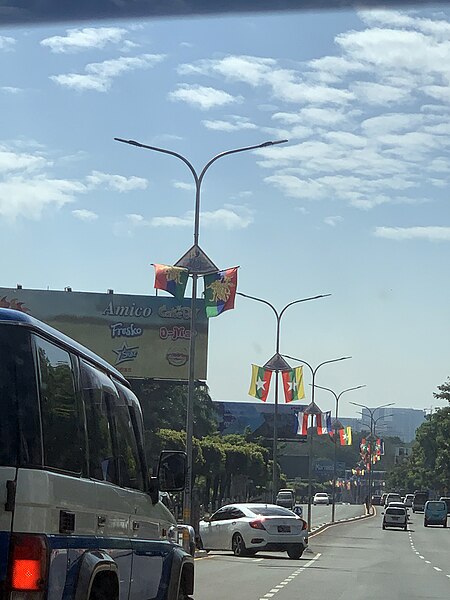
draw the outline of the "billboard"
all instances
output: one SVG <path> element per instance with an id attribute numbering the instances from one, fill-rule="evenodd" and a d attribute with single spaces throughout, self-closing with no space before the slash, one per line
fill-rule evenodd
<path id="1" fill-rule="evenodd" d="M 273 439 L 274 411 L 274 405 L 269 403 L 215 401 L 214 404 L 218 419 L 218 427 L 221 434 L 242 434 L 246 431 L 250 431 L 253 437 L 263 437 L 269 439 Z M 297 412 L 305 409 L 307 405 L 301 404 L 278 404 L 278 435 L 280 439 L 302 440 L 305 436 L 296 435 L 297 427 Z"/>
<path id="2" fill-rule="evenodd" d="M 155 378 L 183 380 L 188 378 L 189 341 L 190 337 L 190 299 L 179 300 L 164 296 L 148 296 L 121 294 L 0 288 L 0 308 L 15 308 L 31 315 L 64 333 L 90 349 L 109 362 L 127 378 Z M 197 379 L 206 379 L 207 367 L 207 344 L 208 326 L 203 299 L 197 301 L 197 333 L 195 375 Z"/>

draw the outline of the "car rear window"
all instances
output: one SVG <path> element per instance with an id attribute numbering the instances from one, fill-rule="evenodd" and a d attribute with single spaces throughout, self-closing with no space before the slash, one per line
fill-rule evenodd
<path id="1" fill-rule="evenodd" d="M 249 510 L 258 515 L 265 516 L 288 516 L 290 517 L 295 516 L 293 512 L 285 508 L 277 506 L 255 505 L 251 505 L 247 507 Z"/>
<path id="2" fill-rule="evenodd" d="M 445 502 L 441 501 L 437 501 L 433 502 L 429 502 L 428 504 L 428 507 L 433 509 L 440 510 L 447 510 L 447 506 Z"/>
<path id="3" fill-rule="evenodd" d="M 406 513 L 405 509 L 403 508 L 389 508 L 386 510 L 386 514 L 393 515 L 405 515 Z"/>

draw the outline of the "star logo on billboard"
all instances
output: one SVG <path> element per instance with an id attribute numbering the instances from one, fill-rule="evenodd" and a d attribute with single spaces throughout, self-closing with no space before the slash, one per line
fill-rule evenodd
<path id="1" fill-rule="evenodd" d="M 138 354 L 139 347 L 128 347 L 125 341 L 121 347 L 113 351 L 117 356 L 116 360 L 115 365 L 117 365 L 134 360 Z"/>

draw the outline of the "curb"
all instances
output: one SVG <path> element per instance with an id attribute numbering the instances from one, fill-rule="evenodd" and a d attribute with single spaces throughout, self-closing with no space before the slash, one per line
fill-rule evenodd
<path id="1" fill-rule="evenodd" d="M 321 533 L 329 528 L 344 524 L 355 522 L 366 519 L 374 517 L 377 513 L 375 508 L 373 505 L 369 511 L 365 507 L 365 511 L 363 515 L 337 521 L 323 524 L 311 530 L 308 537 L 311 538 Z"/>

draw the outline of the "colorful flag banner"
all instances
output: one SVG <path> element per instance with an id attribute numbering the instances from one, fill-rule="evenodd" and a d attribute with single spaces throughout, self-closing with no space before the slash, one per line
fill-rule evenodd
<path id="1" fill-rule="evenodd" d="M 317 434 L 322 435 L 330 433 L 332 430 L 331 415 L 331 411 L 327 411 L 327 412 L 316 415 L 316 420 Z"/>
<path id="2" fill-rule="evenodd" d="M 249 395 L 261 400 L 264 402 L 267 400 L 270 384 L 272 372 L 256 365 L 252 365 L 252 375 L 250 387 L 249 391 Z"/>
<path id="3" fill-rule="evenodd" d="M 288 403 L 297 400 L 305 398 L 303 376 L 303 367 L 301 366 L 288 371 L 283 371 L 282 374 L 283 383 L 285 398 L 285 402 Z"/>
<path id="4" fill-rule="evenodd" d="M 341 445 L 352 445 L 352 431 L 350 426 L 348 426 L 343 429 L 339 430 L 340 437 L 340 441 Z"/>
<path id="5" fill-rule="evenodd" d="M 313 417 L 314 415 L 303 412 L 297 412 L 297 435 L 305 436 L 308 432 L 308 428 L 313 427 Z"/>
<path id="6" fill-rule="evenodd" d="M 237 288 L 237 273 L 238 267 L 234 267 L 226 270 L 204 276 L 204 293 L 206 312 L 208 318 L 214 317 L 230 309 L 234 308 L 235 297 Z"/>
<path id="7" fill-rule="evenodd" d="M 155 271 L 155 277 L 154 288 L 167 291 L 179 300 L 183 299 L 188 279 L 189 269 L 167 265 L 157 264 L 153 264 Z"/>

